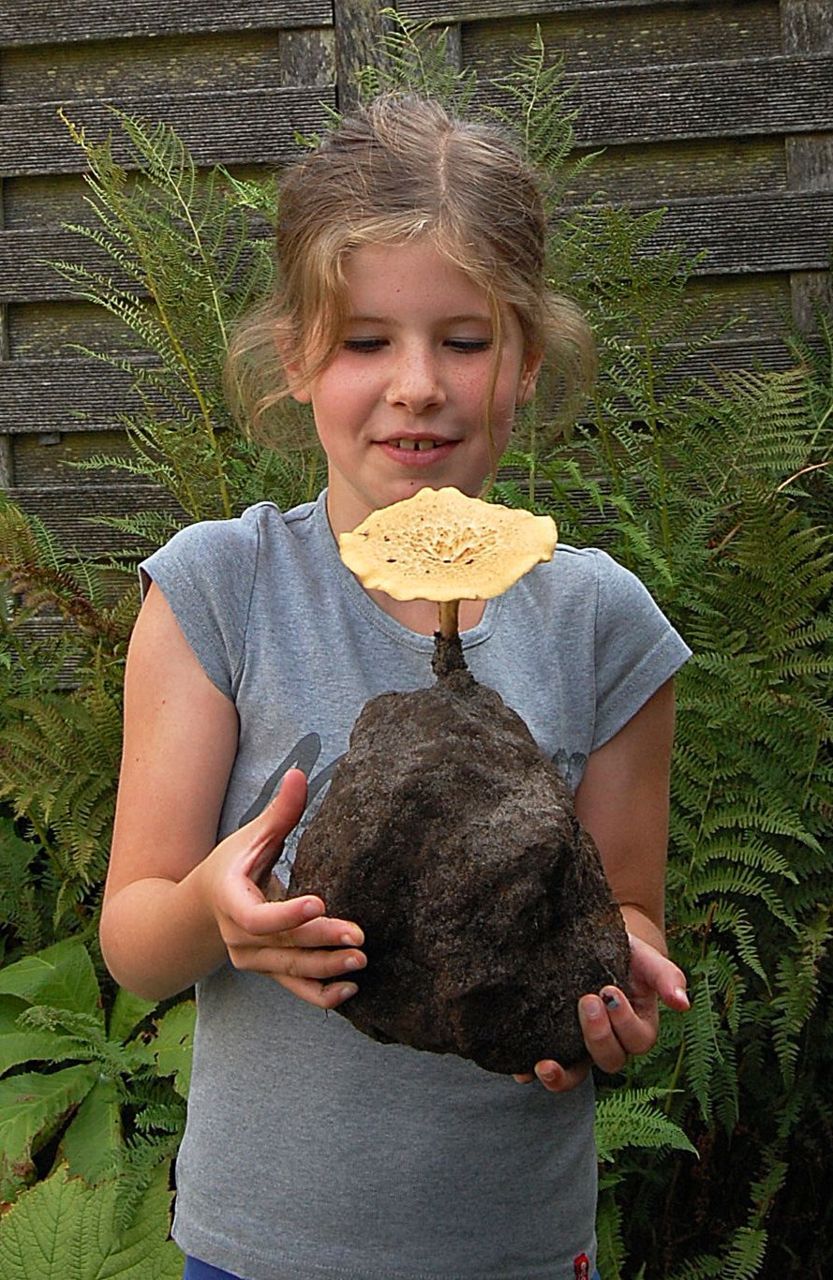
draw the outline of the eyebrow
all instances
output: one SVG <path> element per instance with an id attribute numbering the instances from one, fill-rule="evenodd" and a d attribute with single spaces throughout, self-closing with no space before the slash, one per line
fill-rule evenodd
<path id="1" fill-rule="evenodd" d="M 491 316 L 486 313 L 470 313 L 440 318 L 443 323 L 452 324 L 476 321 L 491 322 Z M 348 323 L 375 323 L 384 324 L 393 322 L 390 317 L 371 315 L 351 315 L 347 317 Z"/>

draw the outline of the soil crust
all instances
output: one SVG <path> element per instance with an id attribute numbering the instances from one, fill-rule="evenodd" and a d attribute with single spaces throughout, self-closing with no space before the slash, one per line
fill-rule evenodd
<path id="1" fill-rule="evenodd" d="M 596 847 L 576 821 L 571 795 L 555 766 L 542 754 L 523 721 L 494 693 L 452 662 L 430 690 L 378 695 L 363 708 L 320 810 L 300 840 L 289 891 L 322 896 L 329 915 L 356 921 L 365 932 L 368 967 L 355 978 L 360 991 L 337 1010 L 373 1039 L 469 1058 L 490 1071 L 521 1074 L 545 1057 L 571 1066 L 586 1056 L 576 1011 L 577 998 L 610 982 L 627 988 L 629 947 L 621 915 L 611 895 Z"/>

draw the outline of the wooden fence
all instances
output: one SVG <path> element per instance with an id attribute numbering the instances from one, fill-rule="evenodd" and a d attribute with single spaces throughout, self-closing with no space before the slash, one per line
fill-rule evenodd
<path id="1" fill-rule="evenodd" d="M 112 447 L 125 394 L 107 369 L 69 353 L 69 342 L 112 348 L 122 342 L 97 309 L 74 298 L 70 287 L 46 263 L 66 256 L 82 261 L 86 243 L 67 235 L 60 224 L 83 217 L 81 161 L 56 113 L 60 106 L 93 134 L 108 129 L 108 104 L 172 122 L 202 164 L 277 165 L 297 153 L 292 134 L 321 127 L 326 106 L 350 102 L 355 68 L 373 59 L 382 20 L 369 0 L 232 0 L 213 5 L 184 0 L 173 6 L 158 0 L 63 0 L 4 0 L 0 31 L 0 482 L 25 509 L 41 516 L 62 539 L 106 553 L 107 531 L 83 524 L 86 513 L 124 512 L 140 501 L 128 481 L 69 471 L 62 464 Z M 708 287 L 715 300 L 711 319 L 736 318 L 731 339 L 711 347 L 704 359 L 717 365 L 783 367 L 788 359 L 783 337 L 790 316 L 806 327 L 815 303 L 830 304 L 829 264 L 833 231 L 833 0 L 400 0 L 402 15 L 448 26 L 451 55 L 488 76 L 505 70 L 512 53 L 526 49 L 539 24 L 548 50 L 563 55 L 568 75 L 577 77 L 579 146 L 606 150 L 592 168 L 592 190 L 638 208 L 668 207 L 658 240 L 708 254 L 693 289 Z"/>

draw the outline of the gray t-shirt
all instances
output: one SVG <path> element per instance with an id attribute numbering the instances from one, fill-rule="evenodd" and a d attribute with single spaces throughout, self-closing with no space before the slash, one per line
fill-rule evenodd
<path id="1" fill-rule="evenodd" d="M 307 1005 L 264 976 L 239 972 L 229 962 L 201 982 L 187 1129 L 178 1159 L 175 1237 L 183 1250 L 251 1280 L 573 1280 L 576 1256 L 594 1257 L 596 1176 L 592 1082 L 561 1096 L 484 1071 L 468 1061 L 373 1042 L 340 1017 Z M 310 803 L 299 829 L 288 841 L 277 871 L 286 883 L 300 830 L 318 804 L 360 709 L 376 693 L 429 686 L 432 638 L 411 632 L 377 607 L 339 558 L 322 496 L 283 515 L 272 503 L 257 504 L 238 519 L 197 524 L 184 530 L 142 565 L 142 579 L 158 583 L 205 672 L 239 710 L 239 745 L 221 815 L 218 840 L 260 812 L 291 765 L 301 765 L 310 780 Z M 493 687 L 526 721 L 539 744 L 576 788 L 590 752 L 611 738 L 690 654 L 637 579 L 600 551 L 560 547 L 550 563 L 539 566 L 498 599 L 487 602 L 480 624 L 462 636 L 466 660 L 475 678 Z"/>

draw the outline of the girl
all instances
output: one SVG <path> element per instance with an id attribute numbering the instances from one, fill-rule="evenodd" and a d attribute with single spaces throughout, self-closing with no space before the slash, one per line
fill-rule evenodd
<path id="1" fill-rule="evenodd" d="M 188 1256 L 186 1275 L 272 1280 L 576 1277 L 593 1273 L 596 1180 L 592 1080 L 587 1070 L 542 1059 L 516 1080 L 489 1074 L 466 1061 L 377 1044 L 325 1012 L 350 998 L 365 960 L 361 922 L 329 918 L 319 898 L 267 900 L 264 873 L 284 848 L 276 871 L 285 884 L 307 797 L 315 807 L 364 701 L 380 692 L 428 685 L 436 606 L 365 591 L 339 560 L 335 538 L 375 510 L 430 484 L 478 494 L 507 443 L 517 408 L 532 397 L 544 360 L 555 364 L 568 392 L 593 364 L 588 331 L 578 312 L 544 285 L 544 205 L 532 174 L 502 133 L 453 120 L 429 101 L 393 96 L 350 118 L 283 180 L 278 235 L 279 289 L 264 311 L 239 333 L 230 361 L 237 388 L 265 342 L 282 371 L 251 411 L 255 423 L 283 395 L 310 404 L 328 463 L 328 487 L 317 501 L 286 512 L 262 502 L 237 518 L 187 528 L 141 566 L 145 597 L 131 644 L 126 679 L 124 756 L 100 939 L 111 973 L 128 989 L 157 1000 L 197 984 L 199 1009 L 187 1130 L 178 1161 L 175 1238 Z M 578 1008 L 590 1061 L 610 1073 L 655 1043 L 658 1002 L 686 1009 L 685 977 L 664 955 L 663 892 L 673 705 L 671 679 L 689 652 L 636 579 L 599 551 L 562 548 L 497 601 L 463 603 L 461 625 L 469 668 L 519 712 L 576 789 L 577 814 L 598 845 L 632 940 L 632 998 L 611 987 L 583 997 Z"/>

